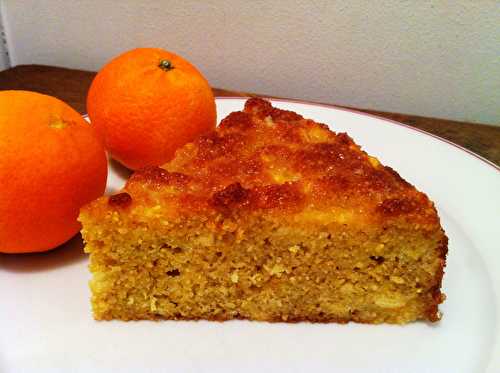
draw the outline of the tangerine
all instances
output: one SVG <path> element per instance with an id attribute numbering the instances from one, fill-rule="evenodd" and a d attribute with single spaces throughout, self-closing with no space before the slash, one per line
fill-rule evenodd
<path id="1" fill-rule="evenodd" d="M 0 91 L 0 252 L 9 253 L 33 252 L 50 250 L 67 241 L 79 231 L 80 227 L 77 218 L 81 206 L 102 195 L 105 189 L 107 176 L 107 161 L 104 148 L 99 137 L 81 115 L 64 102 L 53 97 L 29 91 Z"/>
<path id="2" fill-rule="evenodd" d="M 193 65 L 178 55 L 158 48 L 139 48 L 127 52 L 113 59 L 100 70 L 93 81 L 89 90 L 87 100 L 87 109 L 91 121 L 104 140 L 105 146 L 111 156 L 129 168 L 136 169 L 147 166 L 163 164 L 173 157 L 177 149 L 198 136 L 215 128 L 216 120 L 215 98 L 207 81 Z"/>

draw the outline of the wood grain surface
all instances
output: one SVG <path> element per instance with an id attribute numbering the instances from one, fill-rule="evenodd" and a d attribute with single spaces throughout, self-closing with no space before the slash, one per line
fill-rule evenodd
<path id="1" fill-rule="evenodd" d="M 86 95 L 92 80 L 96 73 L 87 71 L 69 69 L 51 66 L 35 65 L 22 65 L 0 72 L 0 90 L 15 89 L 30 90 L 51 95 L 62 99 L 81 113 L 86 113 Z M 444 138 L 462 146 L 500 166 L 500 127 L 432 118 L 396 113 L 383 112 L 358 108 L 350 108 L 404 123 Z M 215 96 L 239 96 L 243 97 L 252 96 L 270 96 L 217 88 L 213 88 Z M 328 104 L 336 104 L 332 102 Z"/>

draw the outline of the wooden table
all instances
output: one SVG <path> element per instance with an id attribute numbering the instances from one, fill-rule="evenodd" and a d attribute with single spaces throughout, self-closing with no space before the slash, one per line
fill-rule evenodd
<path id="1" fill-rule="evenodd" d="M 34 65 L 22 65 L 0 72 L 0 90 L 15 89 L 32 90 L 57 97 L 68 103 L 82 114 L 86 112 L 85 104 L 87 91 L 96 72 L 76 70 L 50 66 Z M 392 113 L 356 108 L 351 108 L 361 111 L 398 121 L 434 134 L 458 144 L 480 155 L 500 166 L 500 127 L 439 119 L 396 113 Z M 253 94 L 214 88 L 215 96 L 258 96 Z"/>

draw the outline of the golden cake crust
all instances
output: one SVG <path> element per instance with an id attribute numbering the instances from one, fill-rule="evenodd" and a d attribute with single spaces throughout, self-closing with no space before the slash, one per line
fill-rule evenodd
<path id="1" fill-rule="evenodd" d="M 357 212 L 351 219 L 359 219 L 366 224 L 370 219 L 383 220 L 403 219 L 407 222 L 433 227 L 439 224 L 436 210 L 427 196 L 402 179 L 397 172 L 369 156 L 345 133 L 337 134 L 329 130 L 327 126 L 304 118 L 296 113 L 272 107 L 268 101 L 252 97 L 247 101 L 244 111 L 232 113 L 222 121 L 217 130 L 201 137 L 178 151 L 174 160 L 160 168 L 152 167 L 135 172 L 124 189 L 135 199 L 145 200 L 151 188 L 178 207 L 178 214 L 190 214 L 197 211 L 211 209 L 228 213 L 233 210 L 270 210 L 274 213 L 295 213 L 306 210 L 332 211 L 332 215 L 340 209 Z M 111 199 L 111 205 L 120 205 Z"/>

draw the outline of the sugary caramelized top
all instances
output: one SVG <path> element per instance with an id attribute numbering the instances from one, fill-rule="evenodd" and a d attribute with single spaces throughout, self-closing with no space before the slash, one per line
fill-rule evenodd
<path id="1" fill-rule="evenodd" d="M 243 111 L 230 113 L 215 131 L 198 139 L 179 150 L 173 160 L 161 168 L 149 168 L 136 172 L 129 180 L 123 192 L 108 199 L 108 208 L 118 209 L 137 204 L 152 206 L 169 206 L 170 212 L 194 214 L 206 212 L 228 215 L 257 211 L 261 213 L 283 214 L 299 216 L 303 219 L 331 223 L 363 222 L 369 219 L 390 219 L 403 217 L 410 222 L 433 225 L 439 222 L 434 206 L 424 194 L 419 192 L 389 167 L 381 165 L 377 159 L 369 156 L 345 133 L 333 133 L 326 125 L 317 123 L 292 112 L 275 108 L 267 101 L 253 97 L 247 101 Z"/>

